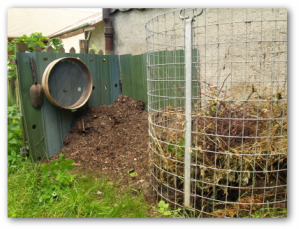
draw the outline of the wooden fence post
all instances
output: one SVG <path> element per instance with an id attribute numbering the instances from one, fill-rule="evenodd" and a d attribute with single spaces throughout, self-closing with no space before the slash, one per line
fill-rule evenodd
<path id="1" fill-rule="evenodd" d="M 86 39 L 83 40 L 79 40 L 80 53 L 83 54 L 87 54 L 88 52 L 88 40 L 84 40 Z"/>
<path id="2" fill-rule="evenodd" d="M 47 49 L 48 54 L 49 53 L 53 53 L 54 52 L 54 48 L 51 46 L 50 45 Z"/>
<path id="3" fill-rule="evenodd" d="M 42 50 L 40 46 L 41 45 L 36 44 L 34 47 L 34 52 L 41 52 Z"/>
<path id="4" fill-rule="evenodd" d="M 23 52 L 28 51 L 28 45 L 26 43 L 22 42 L 17 42 L 19 43 L 15 43 L 15 53 L 18 52 Z"/>
<path id="5" fill-rule="evenodd" d="M 76 53 L 76 51 L 74 47 L 72 47 L 69 51 L 69 53 L 74 54 Z"/>
<path id="6" fill-rule="evenodd" d="M 59 49 L 59 53 L 65 53 L 65 49 L 61 46 Z"/>
<path id="7" fill-rule="evenodd" d="M 95 52 L 92 48 L 90 51 L 89 49 L 89 54 L 95 54 Z"/>

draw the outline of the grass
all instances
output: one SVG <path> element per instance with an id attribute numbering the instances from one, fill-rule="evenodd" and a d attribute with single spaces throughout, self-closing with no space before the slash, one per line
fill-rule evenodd
<path id="1" fill-rule="evenodd" d="M 287 209 L 281 209 L 279 210 L 270 208 L 268 209 L 263 211 L 255 212 L 249 217 L 251 218 L 287 218 Z M 247 216 L 243 217 L 246 218 L 250 218 Z"/>
<path id="2" fill-rule="evenodd" d="M 49 171 L 42 167 L 42 163 L 33 163 L 28 159 L 24 160 L 18 151 L 22 144 L 22 137 L 20 115 L 18 111 L 18 106 L 8 107 L 8 136 L 11 136 L 8 140 L 8 188 L 7 192 L 8 210 L 8 217 L 13 218 L 114 218 L 129 218 L 158 217 L 162 215 L 147 202 L 141 193 L 135 190 L 130 186 L 124 190 L 120 188 L 118 183 L 113 183 L 109 181 L 107 176 L 97 177 L 91 174 L 87 176 L 79 172 L 73 181 L 67 181 L 73 176 L 68 176 L 66 172 L 70 171 L 69 165 L 64 159 L 58 165 L 52 165 Z M 55 191 L 59 191 L 57 196 L 42 199 L 49 190 L 52 195 Z M 62 189 L 57 188 L 57 185 L 62 187 Z M 54 186 L 58 190 L 52 190 Z"/>
<path id="3" fill-rule="evenodd" d="M 254 212 L 249 216 L 248 215 L 244 215 L 243 218 L 287 218 L 287 208 L 272 208 L 268 206 L 264 209 L 260 209 Z"/>
<path id="4" fill-rule="evenodd" d="M 147 217 L 162 218 L 193 218 L 185 209 L 171 209 L 168 204 L 161 201 L 155 206 L 151 205 L 146 201 L 141 193 L 129 186 L 126 190 L 121 190 L 118 183 L 113 183 L 106 177 L 97 178 L 91 174 L 89 175 L 78 175 L 72 187 L 61 194 L 52 203 L 48 202 L 39 202 L 38 195 L 41 176 L 40 172 L 41 164 L 37 163 L 33 163 L 29 160 L 26 160 L 19 165 L 17 170 L 9 171 L 8 176 L 8 217 L 13 218 L 143 218 Z M 287 208 L 275 209 L 267 207 L 264 209 L 253 212 L 252 215 L 240 215 L 241 218 L 283 218 L 287 217 Z"/>
<path id="5" fill-rule="evenodd" d="M 98 179 L 91 175 L 78 175 L 74 183 L 72 188 L 66 191 L 56 198 L 52 203 L 48 202 L 39 202 L 37 194 L 39 190 L 38 183 L 40 179 L 40 164 L 31 163 L 28 159 L 19 166 L 17 171 L 8 174 L 8 217 L 15 218 L 103 218 L 143 218 L 153 214 L 152 208 L 146 201 L 141 193 L 136 192 L 132 192 L 132 189 L 128 188 L 122 191 L 118 188 L 118 184 L 110 182 L 104 177 Z"/>

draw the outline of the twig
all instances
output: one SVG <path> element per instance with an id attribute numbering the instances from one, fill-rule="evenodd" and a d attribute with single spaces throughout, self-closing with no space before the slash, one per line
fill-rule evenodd
<path id="1" fill-rule="evenodd" d="M 232 73 L 229 73 L 224 80 L 220 89 L 218 93 L 217 98 L 219 97 L 220 92 L 221 92 L 224 85 L 226 81 L 231 74 Z"/>
<path id="2" fill-rule="evenodd" d="M 85 132 L 84 119 L 82 117 L 82 128 L 83 132 Z"/>

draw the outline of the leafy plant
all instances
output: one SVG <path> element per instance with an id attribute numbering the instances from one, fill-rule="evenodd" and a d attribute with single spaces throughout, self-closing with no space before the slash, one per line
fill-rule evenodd
<path id="1" fill-rule="evenodd" d="M 13 62 L 12 60 L 16 58 L 15 55 L 15 44 L 19 42 L 23 42 L 27 44 L 28 46 L 28 51 L 33 52 L 36 45 L 38 45 L 43 49 L 44 49 L 50 46 L 53 46 L 55 52 L 58 52 L 59 48 L 63 46 L 62 44 L 62 40 L 58 38 L 55 38 L 51 39 L 42 35 L 42 33 L 41 33 L 35 32 L 37 33 L 32 33 L 30 36 L 24 35 L 18 38 L 13 39 L 12 41 L 8 42 L 8 79 L 16 78 L 16 66 Z"/>
<path id="2" fill-rule="evenodd" d="M 159 209 L 158 211 L 164 215 L 167 216 L 171 215 L 171 213 L 169 209 L 169 204 L 166 203 L 162 200 L 158 203 Z"/>
<path id="3" fill-rule="evenodd" d="M 12 106 L 8 107 L 8 133 L 7 131 L 8 137 L 8 164 L 9 168 L 13 168 L 17 166 L 22 160 L 22 157 L 19 153 L 19 149 L 23 146 L 23 136 L 21 126 L 21 120 L 20 118 L 22 115 L 19 111 L 17 104 Z"/>
<path id="4" fill-rule="evenodd" d="M 128 171 L 128 174 L 132 177 L 136 177 L 137 176 L 137 172 L 133 169 L 132 169 Z"/>
<path id="5" fill-rule="evenodd" d="M 184 138 L 180 138 L 178 143 L 177 143 L 179 147 L 178 147 L 174 145 L 170 145 L 170 143 L 167 147 L 167 151 L 171 153 L 176 153 L 177 157 L 184 157 L 184 152 L 185 154 L 184 149 L 185 142 Z"/>
<path id="6" fill-rule="evenodd" d="M 101 50 L 97 49 L 98 48 L 94 45 L 93 44 L 91 48 L 89 48 L 89 52 L 92 48 L 96 54 L 97 53 Z"/>
<path id="7" fill-rule="evenodd" d="M 21 154 L 17 153 L 14 151 L 9 155 L 8 156 L 8 165 L 10 169 L 10 170 L 15 168 L 22 162 L 23 158 L 23 156 Z"/>
<path id="8" fill-rule="evenodd" d="M 172 216 L 176 217 L 179 216 L 179 212 L 181 211 L 181 208 L 175 209 L 176 210 L 172 210 L 169 208 L 169 204 L 162 200 L 160 200 L 158 204 L 159 209 L 157 210 L 165 216 Z"/>
<path id="9" fill-rule="evenodd" d="M 41 179 L 40 186 L 41 190 L 38 193 L 39 202 L 49 201 L 52 202 L 64 191 L 68 191 L 73 183 L 74 179 L 77 175 L 69 173 L 74 167 L 74 161 L 70 159 L 65 159 L 65 154 L 59 154 L 59 160 L 52 161 L 48 164 L 45 162 L 41 168 Z"/>

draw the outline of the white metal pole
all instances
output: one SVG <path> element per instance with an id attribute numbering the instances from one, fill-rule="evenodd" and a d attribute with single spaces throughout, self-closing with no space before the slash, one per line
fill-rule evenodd
<path id="1" fill-rule="evenodd" d="M 191 176 L 190 177 L 191 169 L 191 152 L 192 152 L 191 148 L 192 138 L 191 134 L 192 128 L 192 119 L 191 115 L 192 109 L 192 22 L 193 18 L 185 19 L 185 119 L 186 123 L 185 136 L 185 144 L 184 167 L 184 207 L 190 207 L 190 190 L 191 186 L 190 182 Z"/>

